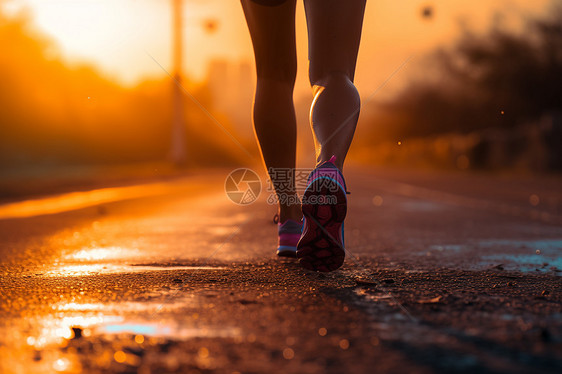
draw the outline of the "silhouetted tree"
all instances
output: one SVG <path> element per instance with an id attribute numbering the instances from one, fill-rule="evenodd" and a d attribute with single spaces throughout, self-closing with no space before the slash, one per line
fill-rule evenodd
<path id="1" fill-rule="evenodd" d="M 526 22 L 522 33 L 516 34 L 496 25 L 484 36 L 465 30 L 462 38 L 449 49 L 440 49 L 429 56 L 427 68 L 437 72 L 433 79 L 417 78 L 400 94 L 390 101 L 379 105 L 378 110 L 380 117 L 375 131 L 385 133 L 393 137 L 422 136 L 447 132 L 468 132 L 489 127 L 510 128 L 522 123 L 535 121 L 544 114 L 562 110 L 562 6 L 554 1 L 548 16 L 541 19 L 532 19 Z"/>

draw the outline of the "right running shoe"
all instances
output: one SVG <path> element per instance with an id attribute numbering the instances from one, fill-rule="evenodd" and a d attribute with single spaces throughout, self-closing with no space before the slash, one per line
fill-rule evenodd
<path id="1" fill-rule="evenodd" d="M 302 199 L 302 210 L 304 217 L 304 224 L 303 233 L 297 245 L 297 257 L 300 263 L 305 269 L 322 272 L 334 271 L 342 266 L 345 258 L 344 237 L 343 225 L 347 210 L 347 193 L 345 181 L 341 172 L 335 165 L 335 155 L 330 160 L 323 163 L 313 170 L 309 177 L 308 184 Z"/>

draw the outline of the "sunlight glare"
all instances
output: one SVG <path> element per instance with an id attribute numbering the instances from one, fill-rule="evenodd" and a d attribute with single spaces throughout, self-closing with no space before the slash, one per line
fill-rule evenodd
<path id="1" fill-rule="evenodd" d="M 138 250 L 134 249 L 127 249 L 119 247 L 109 247 L 105 248 L 99 248 L 83 249 L 68 256 L 70 258 L 77 260 L 82 260 L 91 261 L 112 259 L 128 257 L 131 257 L 138 254 Z"/>

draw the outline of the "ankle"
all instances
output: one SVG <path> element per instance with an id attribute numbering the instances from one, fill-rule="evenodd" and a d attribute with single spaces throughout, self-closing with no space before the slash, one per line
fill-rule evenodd
<path id="1" fill-rule="evenodd" d="M 333 154 L 327 155 L 322 154 L 317 157 L 317 161 L 315 167 L 319 166 L 325 162 L 332 160 L 330 159 L 334 156 Z M 333 162 L 334 165 L 341 171 L 343 171 L 343 166 L 345 158 L 336 156 L 334 161 Z"/>
<path id="2" fill-rule="evenodd" d="M 302 212 L 300 206 L 301 205 L 291 205 L 289 206 L 280 206 L 279 209 L 279 222 L 284 223 L 287 219 L 291 219 L 297 222 L 300 222 L 302 218 Z"/>

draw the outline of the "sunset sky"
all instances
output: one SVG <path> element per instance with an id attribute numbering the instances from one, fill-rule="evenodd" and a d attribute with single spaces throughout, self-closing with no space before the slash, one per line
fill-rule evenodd
<path id="1" fill-rule="evenodd" d="M 162 70 L 147 54 L 151 55 L 166 68 L 170 66 L 171 0 L 0 0 L 6 12 L 14 14 L 23 10 L 28 12 L 39 30 L 53 39 L 58 45 L 60 54 L 68 61 L 93 63 L 110 78 L 131 85 L 148 76 L 162 76 Z M 411 69 L 423 52 L 434 46 L 451 41 L 458 33 L 458 25 L 460 20 L 482 31 L 489 25 L 495 12 L 500 10 L 506 14 L 506 23 L 513 23 L 520 14 L 529 15 L 544 11 L 546 0 L 530 2 L 523 0 L 436 0 L 432 1 L 412 0 L 370 0 L 367 5 L 363 37 L 356 80 L 364 94 L 374 90 L 408 57 L 413 57 L 404 70 Z M 184 12 L 185 26 L 185 69 L 189 76 L 197 80 L 204 78 L 208 61 L 218 58 L 249 61 L 253 58 L 250 41 L 239 0 L 186 0 Z M 299 56 L 299 90 L 308 89 L 305 82 L 307 61 L 306 44 L 306 27 L 302 2 L 298 2 L 297 25 Z M 219 28 L 212 34 L 206 33 L 204 25 L 206 20 L 216 20 Z M 421 18 L 421 9 L 426 5 L 434 6 L 434 16 L 430 19 Z"/>

